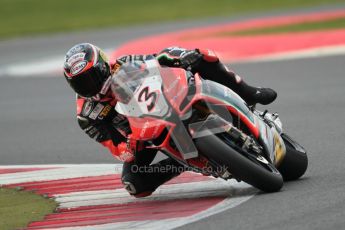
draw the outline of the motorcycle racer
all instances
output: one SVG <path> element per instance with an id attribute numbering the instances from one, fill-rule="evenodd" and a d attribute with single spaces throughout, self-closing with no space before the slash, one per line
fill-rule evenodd
<path id="1" fill-rule="evenodd" d="M 146 60 L 156 58 L 162 66 L 183 68 L 194 73 L 199 73 L 203 78 L 215 81 L 230 88 L 239 95 L 250 105 L 258 103 L 266 105 L 274 101 L 277 95 L 274 90 L 267 88 L 259 88 L 248 85 L 237 75 L 222 64 L 216 54 L 210 50 L 199 49 L 189 50 L 177 47 L 166 48 L 158 54 L 148 55 L 128 55 L 118 58 L 115 62 L 110 63 L 105 53 L 98 47 L 88 43 L 74 45 L 66 54 L 64 66 L 64 74 L 67 81 L 77 94 L 77 119 L 80 126 L 89 136 L 106 147 L 115 157 L 124 162 L 122 176 L 122 182 L 129 193 L 137 197 L 149 196 L 159 186 L 179 174 L 180 170 L 175 169 L 181 165 L 174 160 L 169 158 L 155 164 L 150 165 L 156 155 L 157 151 L 152 149 L 146 149 L 143 144 L 131 138 L 131 132 L 127 118 L 116 112 L 114 108 L 118 100 L 113 94 L 110 88 L 112 74 L 122 65 L 129 62 Z M 136 169 L 144 166 L 146 170 L 134 170 L 134 165 Z M 176 166 L 167 168 L 163 171 L 159 169 L 165 166 Z"/>

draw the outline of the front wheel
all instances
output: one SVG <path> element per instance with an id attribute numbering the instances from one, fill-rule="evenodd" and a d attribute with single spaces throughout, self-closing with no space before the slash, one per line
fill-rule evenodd
<path id="1" fill-rule="evenodd" d="M 198 149 L 202 154 L 208 158 L 213 160 L 219 164 L 226 166 L 228 171 L 237 179 L 241 180 L 265 192 L 275 192 L 280 190 L 283 185 L 283 179 L 280 173 L 270 164 L 265 167 L 263 162 L 254 158 L 248 158 L 241 154 L 233 148 L 222 141 L 219 137 L 212 135 L 196 139 L 195 144 Z"/>

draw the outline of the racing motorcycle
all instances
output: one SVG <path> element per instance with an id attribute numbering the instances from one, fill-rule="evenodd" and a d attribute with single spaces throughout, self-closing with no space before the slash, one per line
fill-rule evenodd
<path id="1" fill-rule="evenodd" d="M 245 182 L 265 192 L 272 192 L 279 191 L 283 185 L 283 181 L 299 179 L 305 172 L 309 163 L 305 149 L 283 131 L 281 121 L 277 113 L 259 112 L 254 106 L 249 107 L 243 99 L 230 89 L 218 83 L 204 79 L 200 76 L 180 68 L 161 67 L 156 60 L 149 60 L 144 62 L 134 62 L 123 65 L 113 76 L 111 86 L 112 91 L 119 100 L 115 108 L 117 112 L 127 117 L 132 131 L 132 138 L 145 143 L 146 148 L 153 148 L 158 150 L 192 170 L 206 175 Z"/>

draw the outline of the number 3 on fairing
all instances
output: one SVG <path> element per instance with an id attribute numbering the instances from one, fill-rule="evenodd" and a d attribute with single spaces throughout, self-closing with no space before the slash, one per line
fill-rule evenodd
<path id="1" fill-rule="evenodd" d="M 157 98 L 157 93 L 153 92 L 149 92 L 149 88 L 148 86 L 141 90 L 141 91 L 138 96 L 138 100 L 139 102 L 148 101 L 152 98 L 151 102 L 148 105 L 147 103 L 147 108 L 149 112 L 154 108 Z M 144 95 L 144 101 L 142 98 Z"/>

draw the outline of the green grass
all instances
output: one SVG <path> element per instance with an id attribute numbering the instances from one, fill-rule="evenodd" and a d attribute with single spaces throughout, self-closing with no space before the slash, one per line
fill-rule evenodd
<path id="1" fill-rule="evenodd" d="M 338 18 L 336 19 L 313 22 L 305 22 L 296 24 L 292 24 L 280 26 L 276 26 L 260 28 L 250 29 L 246 30 L 242 30 L 234 32 L 224 32 L 218 35 L 225 36 L 246 36 L 259 35 L 270 34 L 289 33 L 304 32 L 308 31 L 323 30 L 327 30 L 345 28 L 345 18 Z"/>
<path id="2" fill-rule="evenodd" d="M 229 16 L 237 14 L 278 9 L 294 8 L 344 2 L 345 0 L 290 0 L 286 1 L 272 0 L 247 0 L 243 1 L 237 0 L 219 0 L 215 1 L 205 0 L 176 0 L 172 1 L 152 0 L 131 0 L 125 1 L 121 0 L 100 0 L 96 1 L 88 0 L 0 0 L 0 39 L 18 36 L 41 33 L 48 33 L 62 31 L 80 30 L 92 28 L 112 27 L 142 23 L 179 20 L 212 16 Z"/>
<path id="3" fill-rule="evenodd" d="M 30 221 L 39 220 L 43 219 L 44 215 L 50 213 L 54 211 L 56 207 L 56 203 L 50 199 L 44 198 L 31 192 L 22 191 L 18 191 L 14 189 L 10 189 L 0 188 L 0 230 L 11 230 L 25 227 Z"/>

